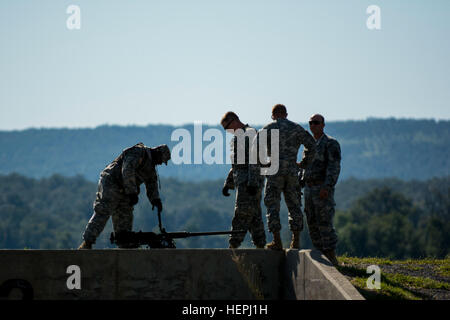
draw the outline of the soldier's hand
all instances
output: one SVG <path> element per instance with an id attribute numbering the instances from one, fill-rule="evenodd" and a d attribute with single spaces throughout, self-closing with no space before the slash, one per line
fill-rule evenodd
<path id="1" fill-rule="evenodd" d="M 252 196 L 255 196 L 257 193 L 258 188 L 254 186 L 248 186 L 247 189 L 248 194 Z"/>
<path id="2" fill-rule="evenodd" d="M 152 210 L 154 210 L 154 208 L 156 205 L 158 212 L 162 212 L 163 209 L 161 200 L 159 198 L 157 199 L 156 199 L 152 201 L 151 202 L 152 206 Z"/>
<path id="3" fill-rule="evenodd" d="M 224 186 L 222 190 L 222 194 L 227 197 L 231 195 L 230 194 L 228 191 L 230 189 L 226 186 Z"/>
<path id="4" fill-rule="evenodd" d="M 129 199 L 129 203 L 132 207 L 133 206 L 138 203 L 139 197 L 138 199 L 138 194 L 130 194 L 129 196 L 128 194 Z"/>
<path id="5" fill-rule="evenodd" d="M 320 190 L 319 197 L 324 200 L 328 198 L 328 190 L 325 188 L 323 188 Z"/>

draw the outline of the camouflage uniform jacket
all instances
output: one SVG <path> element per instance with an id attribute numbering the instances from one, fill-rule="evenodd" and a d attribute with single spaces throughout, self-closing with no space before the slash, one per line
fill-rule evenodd
<path id="1" fill-rule="evenodd" d="M 322 137 L 317 140 L 317 145 L 316 154 L 310 166 L 309 164 L 303 174 L 303 180 L 307 183 L 321 183 L 329 188 L 333 188 L 337 182 L 340 171 L 340 167 L 341 153 L 340 146 L 337 140 L 323 133 Z"/>
<path id="2" fill-rule="evenodd" d="M 121 188 L 125 194 L 138 194 L 140 190 L 139 186 L 143 183 L 145 183 L 148 199 L 151 201 L 159 198 L 158 185 L 158 178 L 155 166 L 152 162 L 151 157 L 150 149 L 141 143 L 124 150 L 119 157 L 114 160 L 103 170 L 102 175 L 110 178 L 112 182 L 113 182 Z"/>
<path id="3" fill-rule="evenodd" d="M 249 155 L 252 141 L 249 141 L 253 138 L 256 137 L 257 131 L 253 128 L 246 124 L 242 129 L 245 133 L 249 133 L 250 130 L 254 130 L 255 135 L 245 135 L 245 150 L 243 150 L 245 155 L 245 159 L 244 163 L 238 163 L 238 139 L 236 135 L 234 135 L 230 143 L 231 151 L 231 157 L 232 167 L 229 172 L 224 185 L 228 187 L 229 189 L 233 189 L 239 185 L 245 184 L 256 187 L 261 186 L 263 182 L 263 178 L 260 174 L 260 167 L 258 163 L 254 164 L 250 164 L 250 157 Z"/>
<path id="4" fill-rule="evenodd" d="M 304 152 L 305 160 L 303 165 L 307 165 L 314 157 L 316 147 L 314 138 L 300 125 L 287 119 L 280 118 L 263 127 L 261 130 L 267 130 L 267 150 L 269 157 L 271 154 L 271 129 L 279 129 L 279 166 L 278 175 L 290 175 L 297 176 L 299 169 L 296 162 L 299 148 L 303 144 L 305 148 Z"/>

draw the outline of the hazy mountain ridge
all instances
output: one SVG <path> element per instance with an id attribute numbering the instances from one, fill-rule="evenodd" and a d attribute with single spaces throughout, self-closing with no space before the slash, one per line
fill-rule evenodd
<path id="1" fill-rule="evenodd" d="M 93 129 L 30 129 L 18 131 L 0 131 L 0 173 L 5 174 L 14 172 L 37 178 L 58 174 L 69 176 L 81 175 L 92 181 L 96 181 L 101 170 L 125 148 L 141 141 L 150 146 L 166 143 L 171 149 L 181 141 L 171 141 L 171 136 L 175 129 L 187 129 L 191 136 L 191 163 L 194 159 L 194 124 L 189 124 L 178 127 L 167 125 L 129 126 L 100 126 Z M 342 170 L 340 179 L 345 179 L 349 177 L 370 178 L 397 177 L 403 179 L 425 179 L 448 175 L 450 164 L 450 133 L 450 121 L 398 119 L 369 119 L 364 121 L 343 121 L 326 123 L 325 132 L 339 140 L 342 151 Z M 229 164 L 183 164 L 177 165 L 170 163 L 167 167 L 162 166 L 158 172 L 164 177 L 172 177 L 183 180 L 207 180 L 224 178 L 230 166 Z M 202 128 L 203 134 L 210 128 L 219 129 L 223 134 L 223 162 L 228 161 L 225 157 L 227 145 L 224 132 L 219 126 L 204 126 Z M 203 150 L 213 141 L 202 141 Z M 307 125 L 303 123 L 302 126 L 307 129 Z"/>

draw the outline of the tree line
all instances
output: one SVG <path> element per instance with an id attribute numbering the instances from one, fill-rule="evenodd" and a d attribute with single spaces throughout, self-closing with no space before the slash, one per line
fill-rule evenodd
<path id="1" fill-rule="evenodd" d="M 374 179 L 368 180 L 348 179 L 338 183 L 335 196 L 337 208 L 334 220 L 339 239 L 337 253 L 355 256 L 380 256 L 393 258 L 444 257 L 449 254 L 450 242 L 449 192 L 450 180 L 449 176 L 422 181 L 404 181 L 397 179 Z M 92 213 L 92 205 L 95 198 L 96 184 L 80 176 L 70 177 L 55 175 L 48 178 L 35 179 L 16 174 L 0 175 L 0 249 L 65 249 L 76 248 L 82 240 L 81 236 Z M 195 182 L 187 182 L 169 178 L 161 178 L 161 194 L 164 207 L 162 218 L 167 231 L 203 231 L 230 230 L 234 207 L 234 198 L 221 196 L 222 180 Z M 152 211 L 143 191 L 135 209 L 134 230 L 158 231 L 157 211 Z M 177 248 L 228 248 L 227 236 L 213 236 L 177 240 Z M 289 245 L 290 235 L 287 223 L 287 209 L 283 202 L 280 214 L 282 222 L 282 236 L 285 246 Z M 112 227 L 111 220 L 97 241 L 95 248 L 110 248 L 109 237 Z M 312 248 L 305 217 L 305 229 L 302 233 L 302 248 Z M 253 247 L 247 234 L 243 247 Z M 272 240 L 267 232 L 267 241 Z M 262 205 L 264 216 L 266 208 Z"/>

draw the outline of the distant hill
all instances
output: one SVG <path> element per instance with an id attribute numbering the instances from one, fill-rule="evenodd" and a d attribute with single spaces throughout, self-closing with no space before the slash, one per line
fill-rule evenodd
<path id="1" fill-rule="evenodd" d="M 57 174 L 68 176 L 81 175 L 92 181 L 96 181 L 101 170 L 125 148 L 141 141 L 150 146 L 166 143 L 171 149 L 180 142 L 171 140 L 171 136 L 175 129 L 187 129 L 191 136 L 191 161 L 194 161 L 194 126 L 191 124 L 180 127 L 165 125 L 131 126 L 102 126 L 92 129 L 30 129 L 19 131 L 0 131 L 0 173 L 5 174 L 15 172 L 31 177 L 39 178 Z M 416 179 L 420 180 L 448 175 L 450 164 L 450 121 L 394 119 L 370 119 L 363 121 L 330 122 L 325 125 L 326 133 L 336 138 L 341 144 L 343 158 L 341 180 L 350 177 L 365 179 L 370 178 L 397 177 L 405 180 Z M 226 164 L 185 164 L 177 165 L 170 163 L 167 167 L 163 166 L 158 172 L 164 177 L 171 177 L 186 181 L 191 180 L 199 181 L 224 178 L 230 166 Z M 223 129 L 217 126 L 202 126 L 203 133 L 209 129 L 217 129 L 223 134 Z M 225 150 L 229 147 L 223 138 L 223 156 L 219 157 L 225 162 Z M 213 142 L 203 140 L 202 151 Z M 306 124 L 302 124 L 304 128 L 308 128 Z"/>

